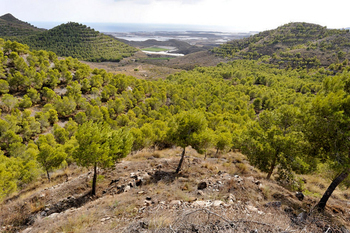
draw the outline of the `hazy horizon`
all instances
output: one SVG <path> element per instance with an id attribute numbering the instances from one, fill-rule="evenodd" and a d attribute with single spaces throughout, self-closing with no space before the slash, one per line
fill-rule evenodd
<path id="1" fill-rule="evenodd" d="M 228 27 L 217 26 L 195 25 L 171 24 L 158 24 L 136 23 L 111 23 L 81 22 L 77 22 L 88 26 L 98 31 L 103 32 L 142 32 L 169 31 L 210 31 L 225 32 L 248 33 L 253 31 L 239 31 L 231 29 Z M 38 28 L 51 29 L 55 27 L 68 22 L 42 22 L 27 22 L 32 25 L 38 27 Z"/>
<path id="2" fill-rule="evenodd" d="M 304 22 L 317 24 L 331 28 L 345 28 L 350 27 L 350 22 L 348 22 L 348 10 L 350 6 L 350 2 L 343 0 L 336 0 L 330 3 L 324 3 L 314 0 L 307 1 L 301 0 L 296 0 L 292 2 L 283 2 L 276 0 L 267 0 L 263 1 L 259 0 L 244 1 L 230 0 L 196 0 L 62 0 L 58 1 L 34 0 L 0 0 L 1 7 L 0 11 L 0 15 L 10 13 L 22 20 L 28 22 L 78 22 L 82 23 L 91 22 L 99 23 L 144 24 L 191 25 L 226 28 L 225 30 L 238 32 L 259 31 L 269 30 L 290 22 Z"/>

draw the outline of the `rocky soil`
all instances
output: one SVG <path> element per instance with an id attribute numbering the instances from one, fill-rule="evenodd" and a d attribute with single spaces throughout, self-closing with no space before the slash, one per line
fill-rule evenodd
<path id="1" fill-rule="evenodd" d="M 98 195 L 94 197 L 89 196 L 92 176 L 91 172 L 72 167 L 68 176 L 56 175 L 56 186 L 44 182 L 33 189 L 9 199 L 1 205 L 0 222 L 0 232 L 168 232 L 337 232 L 346 233 L 350 227 L 350 202 L 346 200 L 331 200 L 326 212 L 322 214 L 314 212 L 312 208 L 318 199 L 314 197 L 285 189 L 275 181 L 264 179 L 264 175 L 249 165 L 242 154 L 232 152 L 217 158 L 209 158 L 205 160 L 193 150 L 188 149 L 186 160 L 182 171 L 179 175 L 174 172 L 179 160 L 180 150 L 170 150 L 151 152 L 141 152 L 129 156 L 111 170 L 99 170 Z"/>

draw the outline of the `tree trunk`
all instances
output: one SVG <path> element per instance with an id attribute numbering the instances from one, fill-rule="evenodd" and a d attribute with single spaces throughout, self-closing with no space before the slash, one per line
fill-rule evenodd
<path id="1" fill-rule="evenodd" d="M 340 183 L 348 177 L 350 170 L 349 168 L 348 170 L 344 171 L 334 179 L 327 189 L 326 191 L 316 206 L 316 209 L 321 212 L 322 211 L 324 211 L 327 202 L 333 192 Z"/>
<path id="2" fill-rule="evenodd" d="M 47 177 L 49 181 L 50 184 L 51 182 L 51 180 L 48 169 L 46 172 L 47 173 Z"/>
<path id="3" fill-rule="evenodd" d="M 176 170 L 177 175 L 180 171 L 181 169 L 181 168 L 185 155 L 185 148 L 183 148 L 183 150 L 181 158 L 178 166 Z"/>
<path id="4" fill-rule="evenodd" d="M 91 194 L 92 196 L 96 195 L 96 190 L 97 174 L 97 165 L 95 162 L 94 169 L 94 173 L 93 178 L 92 189 Z"/>
<path id="5" fill-rule="evenodd" d="M 273 160 L 273 163 L 272 161 L 271 167 L 266 178 L 266 179 L 270 179 L 274 169 L 276 165 L 278 155 L 277 157 L 277 154 Z"/>

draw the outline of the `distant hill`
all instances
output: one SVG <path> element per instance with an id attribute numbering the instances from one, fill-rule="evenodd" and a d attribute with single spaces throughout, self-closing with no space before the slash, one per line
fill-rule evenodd
<path id="1" fill-rule="evenodd" d="M 92 61 L 119 61 L 125 57 L 131 56 L 137 49 L 132 47 L 113 38 L 84 25 L 77 23 L 70 22 L 65 24 L 62 24 L 50 30 L 39 29 L 25 22 L 19 20 L 9 13 L 0 17 L 0 37 L 7 39 L 14 40 L 29 45 L 31 49 L 40 50 L 47 50 L 55 52 L 59 56 L 66 57 L 70 56 L 81 60 Z"/>
<path id="2" fill-rule="evenodd" d="M 269 63 L 277 64 L 281 67 L 304 67 L 327 66 L 332 63 L 342 61 L 350 58 L 349 54 L 350 50 L 350 35 L 349 30 L 332 29 L 328 29 L 319 25 L 306 23 L 290 23 L 272 30 L 261 32 L 248 38 L 238 40 L 234 40 L 220 46 L 220 47 L 213 50 L 218 55 L 226 57 L 233 57 L 257 60 L 266 55 L 265 59 L 269 59 Z"/>
<path id="3" fill-rule="evenodd" d="M 22 43 L 28 44 L 32 48 L 38 50 L 43 49 L 55 52 L 57 55 L 65 57 L 71 56 L 82 60 L 93 61 L 119 61 L 125 57 L 131 56 L 131 55 L 138 50 L 109 36 L 103 34 L 91 28 L 81 24 L 72 22 L 63 24 L 39 34 L 18 39 Z"/>
<path id="4" fill-rule="evenodd" d="M 26 36 L 36 34 L 41 32 L 45 30 L 44 29 L 40 29 L 26 22 L 20 20 L 14 17 L 14 16 L 10 14 L 6 14 L 0 17 L 0 37 L 19 36 Z"/>

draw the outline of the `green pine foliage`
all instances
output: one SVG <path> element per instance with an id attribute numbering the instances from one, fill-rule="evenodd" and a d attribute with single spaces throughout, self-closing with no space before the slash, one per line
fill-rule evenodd
<path id="1" fill-rule="evenodd" d="M 79 23 L 69 22 L 69 23 L 60 25 L 45 32 L 27 37 L 20 38 L 19 41 L 28 44 L 33 49 L 41 50 L 42 49 L 55 52 L 58 56 L 65 57 L 71 56 L 80 60 L 95 61 L 95 62 L 106 61 L 113 61 L 117 62 L 131 55 L 136 52 L 136 49 L 117 40 Z"/>
<path id="2" fill-rule="evenodd" d="M 72 22 L 66 23 L 49 30 L 39 29 L 25 22 L 19 20 L 10 14 L 7 14 L 0 17 L 0 38 L 3 38 L 20 42 L 28 45 L 32 48 L 30 49 L 51 51 L 62 57 L 73 57 L 82 60 L 97 62 L 108 61 L 118 62 L 119 61 L 126 57 L 132 56 L 137 50 L 137 49 L 119 41 L 112 37 L 103 34 L 91 28 L 81 24 Z M 0 78 L 1 76 L 1 66 L 0 68 Z"/>
<path id="3" fill-rule="evenodd" d="M 331 69 L 280 69 L 274 65 L 252 60 L 237 60 L 225 63 L 221 63 L 214 67 L 199 67 L 187 72 L 183 71 L 158 80 L 143 80 L 121 74 L 112 74 L 100 69 L 93 69 L 73 58 L 58 59 L 56 54 L 42 50 L 29 52 L 28 47 L 19 43 L 0 39 L 0 59 L 2 67 L 0 103 L 1 112 L 0 121 L 0 167 L 10 167 L 12 172 L 0 170 L 0 175 L 3 187 L 0 194 L 2 199 L 29 183 L 35 180 L 38 175 L 45 173 L 50 180 L 50 172 L 57 168 L 74 163 L 87 167 L 108 167 L 131 151 L 136 151 L 151 147 L 164 148 L 179 146 L 183 148 L 183 159 L 186 146 L 190 145 L 200 153 L 206 154 L 210 148 L 220 153 L 234 149 L 239 149 L 245 153 L 252 164 L 272 176 L 277 168 L 282 174 L 305 173 L 313 171 L 316 163 L 331 162 L 335 164 L 340 157 L 342 162 L 333 167 L 338 170 L 350 165 L 345 157 L 348 145 L 342 142 L 348 137 L 346 132 L 338 135 L 348 123 L 347 114 L 350 68 L 347 62 L 338 63 L 331 65 L 338 72 L 330 72 Z M 335 120 L 329 123 L 336 130 L 326 133 L 323 115 Z M 318 131 L 323 132 L 326 147 L 315 143 L 320 141 L 315 137 Z M 339 137 L 339 146 L 334 147 L 330 140 Z M 305 129 L 315 133 L 309 135 Z M 180 160 L 178 172 L 182 169 Z"/>
<path id="4" fill-rule="evenodd" d="M 350 50 L 350 35 L 349 30 L 328 29 L 319 25 L 306 23 L 290 23 L 273 30 L 264 31 L 244 39 L 230 41 L 213 50 L 217 55 L 227 57 L 234 57 L 257 60 L 261 59 L 272 64 L 275 64 L 282 68 L 288 67 L 299 68 L 312 68 L 320 66 L 327 66 L 333 63 L 345 60 L 350 58 L 348 54 Z"/>
<path id="5" fill-rule="evenodd" d="M 41 32 L 45 30 L 41 29 L 40 29 L 33 26 L 28 23 L 19 20 L 12 15 L 10 14 L 6 14 L 0 17 L 0 37 L 22 36 L 26 36 L 36 34 Z"/>

